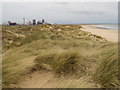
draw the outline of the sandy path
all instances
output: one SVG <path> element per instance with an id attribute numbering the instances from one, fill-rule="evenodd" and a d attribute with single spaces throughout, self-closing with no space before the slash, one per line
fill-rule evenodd
<path id="1" fill-rule="evenodd" d="M 109 41 L 114 42 L 118 42 L 118 30 L 110 30 L 106 29 L 96 28 L 91 25 L 81 25 L 83 26 L 83 30 L 89 32 L 93 33 L 94 34 L 98 35 L 105 38 Z"/>

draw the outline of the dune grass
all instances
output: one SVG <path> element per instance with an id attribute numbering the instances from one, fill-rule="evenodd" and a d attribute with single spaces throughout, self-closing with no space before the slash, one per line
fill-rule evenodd
<path id="1" fill-rule="evenodd" d="M 118 83 L 118 60 L 117 49 L 114 48 L 116 47 L 113 47 L 108 50 L 105 50 L 102 55 L 100 59 L 100 61 L 98 65 L 96 70 L 95 71 L 93 78 L 93 80 L 94 80 L 99 83 L 105 87 L 110 87 L 110 88 L 119 86 Z"/>
<path id="2" fill-rule="evenodd" d="M 63 82 L 69 82 L 66 86 L 67 88 L 72 87 L 80 87 L 81 81 L 80 84 L 75 85 L 74 83 L 77 83 L 77 79 L 78 80 L 82 77 L 89 77 L 89 80 L 85 81 L 86 82 L 82 84 L 84 85 L 88 85 L 87 88 L 92 86 L 94 87 L 93 83 L 100 85 L 100 87 L 118 87 L 118 73 L 117 75 L 118 69 L 117 70 L 118 66 L 117 60 L 118 61 L 117 43 L 108 42 L 103 38 L 99 36 L 91 34 L 92 33 L 82 31 L 80 25 L 42 25 L 40 26 L 12 26 L 14 27 L 4 26 L 5 31 L 6 30 L 11 31 L 18 34 L 18 33 L 22 34 L 26 37 L 21 39 L 20 39 L 16 42 L 19 42 L 19 45 L 15 44 L 15 45 L 11 47 L 14 43 L 9 44 L 10 49 L 5 50 L 7 51 L 3 53 L 3 83 L 4 87 L 9 87 L 11 84 L 16 82 L 19 78 L 23 78 L 26 73 L 27 72 L 31 72 L 34 70 L 45 70 L 54 73 L 59 76 L 67 77 L 71 76 L 77 78 L 70 83 L 68 79 Z M 8 37 L 4 37 L 2 41 L 9 43 Z M 65 87 L 63 84 L 59 86 L 61 87 Z M 90 84 L 91 79 L 93 82 Z M 19 31 L 17 30 L 21 30 L 21 32 Z M 13 30 L 15 29 L 16 31 Z"/>
<path id="3" fill-rule="evenodd" d="M 70 50 L 64 51 L 61 50 L 61 52 L 57 51 L 47 52 L 49 53 L 45 52 L 46 53 L 42 54 L 36 58 L 35 62 L 36 60 L 36 62 L 39 66 L 39 67 L 53 71 L 56 73 L 61 74 L 73 73 L 77 72 L 77 71 L 79 68 L 79 62 L 78 60 L 79 56 L 77 52 L 79 51 Z"/>

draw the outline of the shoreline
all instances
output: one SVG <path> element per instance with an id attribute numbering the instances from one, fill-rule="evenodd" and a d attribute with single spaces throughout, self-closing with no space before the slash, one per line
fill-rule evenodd
<path id="1" fill-rule="evenodd" d="M 82 25 L 83 28 L 82 29 L 83 31 L 90 32 L 93 34 L 99 35 L 100 36 L 111 42 L 118 42 L 118 30 L 112 30 L 101 28 L 94 27 L 93 25 Z"/>

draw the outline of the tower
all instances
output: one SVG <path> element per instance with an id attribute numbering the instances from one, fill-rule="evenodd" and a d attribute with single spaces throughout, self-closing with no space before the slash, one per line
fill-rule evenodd
<path id="1" fill-rule="evenodd" d="M 25 25 L 25 18 L 23 18 L 23 25 Z"/>
<path id="2" fill-rule="evenodd" d="M 42 19 L 42 23 L 45 23 L 45 21 L 46 20 Z"/>
<path id="3" fill-rule="evenodd" d="M 33 19 L 33 25 L 36 25 L 36 21 L 37 20 Z"/>

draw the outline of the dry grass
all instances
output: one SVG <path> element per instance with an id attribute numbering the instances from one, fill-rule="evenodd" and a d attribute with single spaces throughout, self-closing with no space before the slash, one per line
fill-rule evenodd
<path id="1" fill-rule="evenodd" d="M 19 39 L 16 38 L 9 35 L 7 36 L 3 36 L 3 42 L 5 42 L 9 43 L 9 44 L 4 43 L 4 48 L 6 51 L 3 56 L 3 81 L 4 87 L 8 87 L 11 83 L 15 83 L 19 78 L 23 78 L 23 74 L 26 74 L 26 72 L 30 72 L 34 70 L 34 69 L 41 70 L 51 71 L 53 73 L 60 76 L 72 76 L 78 79 L 76 79 L 66 85 L 67 88 L 72 87 L 77 88 L 83 82 L 81 81 L 80 80 L 79 84 L 73 84 L 78 82 L 81 77 L 90 77 L 88 81 L 85 78 L 85 82 L 79 87 L 82 87 L 82 85 L 88 85 L 85 87 L 94 87 L 93 83 L 97 84 L 98 86 L 105 87 L 118 87 L 117 60 L 118 60 L 117 56 L 117 44 L 106 41 L 105 39 L 99 36 L 88 33 L 80 30 L 81 26 L 79 25 L 42 25 L 40 26 L 5 26 L 3 27 L 3 31 L 5 30 L 10 31 L 14 33 L 21 34 L 25 36 L 25 38 Z M 8 39 L 10 37 L 12 37 L 14 42 L 10 44 Z M 65 87 L 64 84 L 65 82 L 69 82 L 69 80 L 65 80 L 62 86 L 60 87 Z M 10 49 L 6 49 L 6 45 L 8 45 Z M 92 83 L 88 82 L 92 80 L 94 80 Z M 19 42 L 19 45 L 14 43 Z M 8 34 L 3 32 L 4 34 L 2 35 L 4 35 Z M 17 41 L 14 41 L 14 39 L 17 39 Z"/>
<path id="2" fill-rule="evenodd" d="M 119 86 L 118 83 L 118 59 L 117 48 L 115 47 L 110 48 L 109 50 L 105 50 L 102 55 L 100 59 L 100 61 L 98 65 L 96 70 L 95 71 L 93 78 L 93 80 L 94 80 L 99 83 L 101 84 L 101 86 L 113 88 L 114 87 L 118 87 Z"/>
<path id="3" fill-rule="evenodd" d="M 61 74 L 72 74 L 77 72 L 78 70 L 79 68 L 80 70 L 79 64 L 80 60 L 79 62 L 80 57 L 79 59 L 80 55 L 79 57 L 77 49 L 76 51 L 74 50 L 70 50 L 64 51 L 66 50 L 62 51 L 62 50 L 60 51 L 55 51 L 45 52 L 36 58 L 36 60 L 35 60 L 38 66 L 41 68 L 53 71 L 56 73 Z"/>

